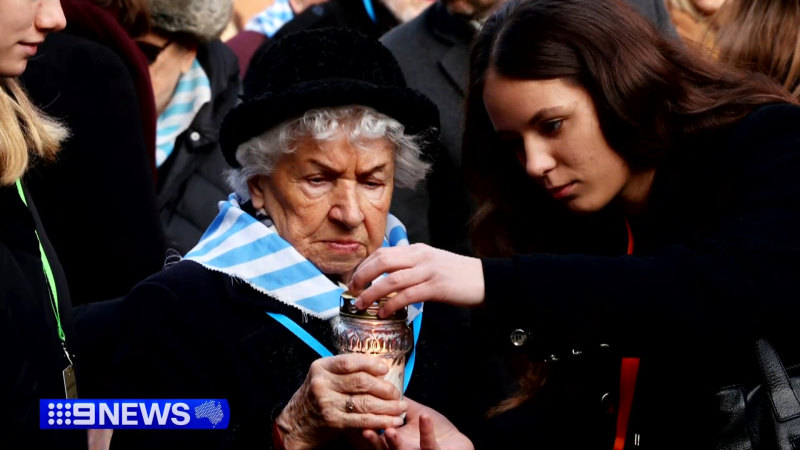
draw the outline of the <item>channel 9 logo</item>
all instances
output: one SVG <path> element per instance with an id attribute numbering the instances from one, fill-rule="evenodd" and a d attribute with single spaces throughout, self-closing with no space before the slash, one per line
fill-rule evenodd
<path id="1" fill-rule="evenodd" d="M 49 399 L 40 399 L 40 429 L 101 429 L 105 428 L 122 429 L 227 429 L 229 422 L 229 407 L 226 399 Z"/>

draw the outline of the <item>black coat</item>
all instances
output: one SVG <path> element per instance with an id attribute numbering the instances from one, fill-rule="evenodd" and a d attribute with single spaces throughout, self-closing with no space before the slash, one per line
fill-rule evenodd
<path id="1" fill-rule="evenodd" d="M 72 361 L 77 363 L 69 294 L 61 267 L 42 227 L 30 196 L 26 195 L 28 207 L 23 204 L 15 186 L 0 187 L 0 290 L 0 350 L 3 359 L 0 374 L 0 449 L 69 449 L 86 448 L 85 430 L 65 431 L 39 430 L 39 398 L 65 398 L 62 370 L 69 364 L 58 335 L 55 315 L 51 306 L 48 286 L 44 273 L 36 232 L 47 255 L 56 283 L 61 324 Z M 81 381 L 79 372 L 77 378 L 79 394 Z"/>
<path id="2" fill-rule="evenodd" d="M 270 311 L 285 315 L 300 325 L 334 353 L 331 325 L 326 321 L 303 315 L 296 309 L 285 305 L 222 273 L 211 271 L 192 261 L 181 261 L 141 283 L 126 297 L 119 312 L 124 321 L 118 332 L 123 338 L 115 357 L 113 398 L 226 398 L 231 406 L 230 424 L 228 430 L 192 431 L 116 431 L 111 448 L 131 448 L 266 449 L 272 446 L 272 422 L 305 379 L 309 366 L 319 355 L 265 312 Z M 426 380 L 435 381 L 434 373 L 446 359 L 432 358 L 429 343 L 424 339 L 425 327 L 423 322 L 415 369 L 408 393 L 413 398 L 437 405 L 437 399 L 446 394 L 426 388 Z"/>
<path id="3" fill-rule="evenodd" d="M 188 252 L 197 242 L 218 213 L 217 203 L 226 199 L 231 190 L 226 182 L 225 171 L 229 168 L 222 155 L 218 142 L 220 126 L 225 115 L 237 104 L 241 86 L 237 60 L 232 51 L 218 39 L 198 48 L 197 59 L 209 78 L 211 89 L 211 100 L 200 109 L 188 129 L 177 137 L 173 151 L 167 159 L 158 169 L 157 200 L 162 223 L 166 234 L 169 247 L 175 249 L 182 255 Z"/>
<path id="4" fill-rule="evenodd" d="M 36 167 L 29 173 L 29 186 L 37 202 L 43 221 L 66 272 L 76 305 L 123 296 L 137 283 L 162 267 L 166 250 L 165 240 L 156 205 L 155 180 L 148 152 L 132 69 L 111 46 L 67 32 L 50 35 L 41 47 L 39 56 L 31 60 L 22 79 L 33 100 L 48 114 L 63 121 L 71 133 L 55 163 Z"/>
<path id="5" fill-rule="evenodd" d="M 618 384 L 619 361 L 605 362 L 603 370 L 580 363 L 602 352 L 615 356 L 640 356 L 641 362 L 627 442 L 630 447 L 637 433 L 644 448 L 711 448 L 718 426 L 714 393 L 723 386 L 749 381 L 754 363 L 751 343 L 758 335 L 770 338 L 788 363 L 800 361 L 796 321 L 800 311 L 797 293 L 800 270 L 800 142 L 800 106 L 774 105 L 758 109 L 728 129 L 685 140 L 657 170 L 646 212 L 630 219 L 634 240 L 634 256 L 625 256 L 625 226 L 621 215 L 605 238 L 618 247 L 620 256 L 532 255 L 483 260 L 486 289 L 486 313 L 493 327 L 497 347 L 512 352 L 522 349 L 538 359 L 553 354 L 560 358 L 550 379 L 554 387 L 526 407 L 537 421 L 517 417 L 508 421 L 525 427 L 524 434 L 560 447 L 601 448 L 613 437 L 613 415 L 601 398 L 609 391 L 613 400 Z M 513 334 L 520 343 L 519 330 L 523 331 L 525 342 L 520 348 L 511 343 Z M 576 429 L 587 430 L 579 434 L 569 432 Z"/>

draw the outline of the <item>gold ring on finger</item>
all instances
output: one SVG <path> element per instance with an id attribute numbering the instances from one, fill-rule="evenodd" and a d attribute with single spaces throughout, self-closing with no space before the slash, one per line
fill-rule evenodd
<path id="1" fill-rule="evenodd" d="M 348 396 L 346 400 L 345 407 L 346 411 L 351 413 L 355 411 L 356 407 L 352 396 Z"/>

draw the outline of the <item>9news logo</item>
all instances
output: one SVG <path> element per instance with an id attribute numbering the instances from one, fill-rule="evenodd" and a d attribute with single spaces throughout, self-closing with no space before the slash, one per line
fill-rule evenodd
<path id="1" fill-rule="evenodd" d="M 40 399 L 40 429 L 102 429 L 106 428 L 119 429 L 227 429 L 229 422 L 229 406 L 225 399 L 100 399 Z"/>

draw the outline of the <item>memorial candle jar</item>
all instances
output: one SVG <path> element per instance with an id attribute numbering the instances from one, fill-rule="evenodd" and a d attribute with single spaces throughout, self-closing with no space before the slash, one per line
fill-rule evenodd
<path id="1" fill-rule="evenodd" d="M 399 310 L 389 317 L 385 318 L 378 317 L 377 312 L 388 297 L 375 302 L 364 310 L 358 310 L 355 306 L 355 297 L 346 292 L 341 295 L 340 304 L 339 319 L 334 328 L 334 342 L 340 354 L 347 353 L 360 353 L 370 355 L 382 359 L 389 368 L 389 372 L 383 378 L 393 383 L 402 394 L 403 390 L 405 359 L 413 344 L 413 335 L 410 327 L 406 322 L 407 312 L 405 308 Z"/>

